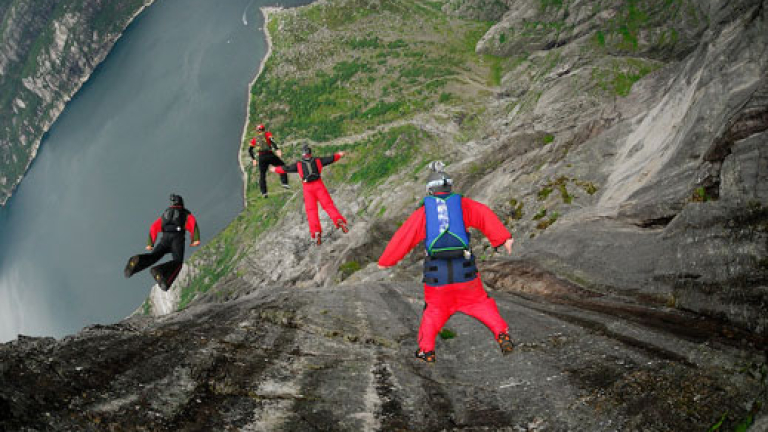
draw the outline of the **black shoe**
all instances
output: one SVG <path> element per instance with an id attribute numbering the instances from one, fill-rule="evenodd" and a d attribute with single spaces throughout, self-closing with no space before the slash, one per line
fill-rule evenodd
<path id="1" fill-rule="evenodd" d="M 434 350 L 427 352 L 425 352 L 418 350 L 415 353 L 415 357 L 419 360 L 420 360 L 426 363 L 434 363 L 436 360 L 436 355 Z"/>
<path id="2" fill-rule="evenodd" d="M 345 221 L 339 221 L 338 226 L 342 231 L 344 233 L 348 233 L 348 228 Z"/>
<path id="3" fill-rule="evenodd" d="M 139 261 L 139 256 L 134 256 L 129 259 L 129 260 L 125 267 L 124 272 L 124 277 L 129 278 L 134 274 L 134 270 L 137 265 L 138 265 Z"/>
<path id="4" fill-rule="evenodd" d="M 168 291 L 169 288 L 164 279 L 160 271 L 154 268 L 150 271 L 157 284 L 163 291 Z"/>
<path id="5" fill-rule="evenodd" d="M 264 193 L 263 195 L 262 193 L 262 198 L 266 198 L 264 199 L 268 198 L 268 194 Z"/>
<path id="6" fill-rule="evenodd" d="M 496 338 L 497 343 L 498 343 L 503 354 L 506 355 L 511 353 L 514 351 L 515 345 L 511 341 L 509 334 L 505 332 L 501 332 Z"/>

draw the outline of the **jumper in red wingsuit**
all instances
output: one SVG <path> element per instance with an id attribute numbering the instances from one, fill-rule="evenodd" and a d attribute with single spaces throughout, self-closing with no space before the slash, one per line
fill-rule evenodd
<path id="1" fill-rule="evenodd" d="M 318 212 L 318 201 L 336 226 L 341 229 L 344 233 L 348 232 L 347 222 L 336 207 L 321 178 L 323 168 L 337 161 L 344 156 L 346 152 L 339 152 L 327 157 L 312 157 L 311 147 L 304 145 L 303 150 L 303 155 L 301 160 L 293 164 L 275 167 L 270 167 L 270 171 L 280 174 L 291 173 L 298 173 L 302 181 L 305 207 L 311 237 L 319 246 L 321 242 L 321 234 L 322 230 Z"/>
<path id="2" fill-rule="evenodd" d="M 471 227 L 480 230 L 490 241 L 493 247 L 504 246 L 510 254 L 513 238 L 496 215 L 485 205 L 465 197 L 451 193 L 452 180 L 440 168 L 431 174 L 427 187 L 429 194 L 420 208 L 415 211 L 395 233 L 378 261 L 379 269 L 394 266 L 418 244 L 424 240 L 428 255 L 424 263 L 424 289 L 425 305 L 419 330 L 417 358 L 426 362 L 435 362 L 435 340 L 442 327 L 454 313 L 460 312 L 478 319 L 490 329 L 504 354 L 512 352 L 514 347 L 508 332 L 508 325 L 500 315 L 495 302 L 485 291 L 475 264 L 475 258 L 469 249 L 469 235 L 465 229 Z"/>

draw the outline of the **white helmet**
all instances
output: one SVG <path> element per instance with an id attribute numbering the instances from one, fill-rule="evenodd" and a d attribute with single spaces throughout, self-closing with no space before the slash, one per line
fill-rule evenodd
<path id="1" fill-rule="evenodd" d="M 444 172 L 445 164 L 440 161 L 432 161 L 428 167 L 432 171 L 429 175 L 427 180 L 426 189 L 427 193 L 431 195 L 437 192 L 451 192 L 453 181 L 449 175 Z"/>

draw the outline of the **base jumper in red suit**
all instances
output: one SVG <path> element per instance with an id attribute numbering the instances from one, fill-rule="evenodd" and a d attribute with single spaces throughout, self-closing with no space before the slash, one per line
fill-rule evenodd
<path id="1" fill-rule="evenodd" d="M 424 294 L 426 304 L 422 316 L 418 337 L 419 350 L 415 356 L 426 363 L 435 361 L 435 339 L 442 327 L 454 313 L 461 312 L 477 319 L 487 326 L 496 338 L 504 354 L 511 352 L 514 346 L 511 341 L 508 332 L 508 325 L 500 315 L 495 302 L 484 290 L 480 277 L 474 266 L 474 256 L 470 261 L 471 252 L 467 251 L 465 257 L 443 259 L 427 256 L 425 263 Z M 427 220 L 424 204 L 411 215 L 393 236 L 379 260 L 379 269 L 394 266 L 418 244 L 427 238 Z M 494 213 L 485 205 L 465 197 L 454 195 L 455 199 L 460 199 L 460 206 L 463 212 L 463 221 L 466 228 L 472 227 L 481 231 L 490 241 L 493 247 L 504 245 L 509 253 L 513 241 L 509 232 Z M 466 262 L 471 262 L 472 272 L 465 275 L 466 281 L 446 283 L 428 277 L 428 270 L 435 270 L 439 267 L 452 269 Z M 436 190 L 430 190 L 430 194 L 443 199 L 450 196 L 450 185 Z M 448 281 L 452 281 L 455 270 L 450 274 Z M 451 265 L 445 265 L 450 260 Z"/>
<path id="2" fill-rule="evenodd" d="M 346 220 L 337 209 L 320 176 L 323 168 L 339 160 L 345 153 L 339 152 L 327 157 L 312 157 L 311 148 L 304 146 L 302 159 L 292 164 L 269 168 L 273 172 L 278 174 L 293 173 L 298 173 L 302 180 L 305 207 L 311 238 L 315 240 L 318 246 L 321 242 L 321 234 L 322 230 L 317 206 L 318 201 L 336 226 L 346 233 L 348 229 Z"/>

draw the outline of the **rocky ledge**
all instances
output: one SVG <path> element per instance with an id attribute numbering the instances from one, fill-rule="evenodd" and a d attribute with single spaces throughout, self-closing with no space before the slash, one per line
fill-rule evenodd
<path id="1" fill-rule="evenodd" d="M 198 302 L 187 310 L 155 319 L 137 316 L 111 326 L 93 326 L 63 340 L 24 337 L 0 346 L 0 430 L 398 430 L 621 431 L 705 430 L 719 423 L 724 431 L 756 420 L 758 428 L 766 426 L 766 417 L 754 419 L 766 397 L 765 342 L 752 334 L 671 308 L 642 306 L 627 299 L 583 291 L 528 263 L 490 260 L 483 267 L 485 279 L 518 344 L 516 352 L 503 357 L 490 333 L 479 323 L 463 315 L 453 316 L 437 346 L 437 363 L 428 366 L 412 358 L 423 300 L 418 283 L 376 282 L 316 288 L 256 287 L 239 278 L 229 282 L 240 297 L 213 302 Z"/>

